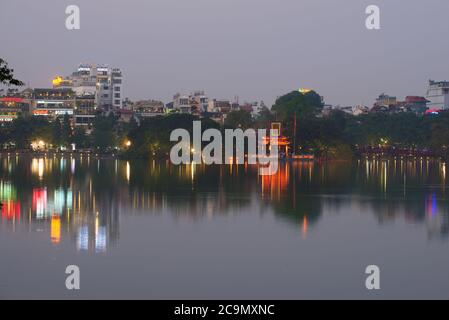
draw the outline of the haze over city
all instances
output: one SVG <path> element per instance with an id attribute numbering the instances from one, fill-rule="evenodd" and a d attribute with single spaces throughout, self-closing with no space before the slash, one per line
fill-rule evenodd
<path id="1" fill-rule="evenodd" d="M 70 74 L 79 63 L 105 63 L 122 68 L 125 77 L 124 96 L 134 99 L 152 98 L 167 101 L 177 92 L 188 92 L 200 89 L 217 98 L 231 98 L 237 95 L 243 100 L 264 100 L 270 106 L 277 96 L 300 87 L 312 88 L 324 96 L 327 103 L 345 105 L 370 104 L 383 91 L 401 97 L 409 95 L 425 95 L 428 79 L 444 80 L 449 78 L 449 66 L 447 62 L 449 44 L 434 30 L 449 30 L 449 21 L 446 17 L 449 7 L 449 2 L 436 0 L 424 1 L 347 0 L 343 3 L 330 0 L 218 0 L 214 1 L 202 0 L 178 1 L 171 0 L 131 1 L 58 1 L 44 0 L 36 1 L 17 0 L 0 2 L 1 54 L 15 70 L 17 77 L 33 87 L 50 87 L 53 76 Z M 376 3 L 381 9 L 381 31 L 370 31 L 365 28 L 365 7 Z M 72 3 L 81 8 L 81 30 L 69 31 L 65 28 L 65 8 Z"/>

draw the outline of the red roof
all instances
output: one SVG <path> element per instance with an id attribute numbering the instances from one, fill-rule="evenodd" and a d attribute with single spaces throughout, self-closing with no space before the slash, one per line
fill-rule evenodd
<path id="1" fill-rule="evenodd" d="M 406 98 L 406 102 L 409 103 L 420 103 L 429 102 L 426 98 L 418 96 L 407 96 Z"/>
<path id="2" fill-rule="evenodd" d="M 11 103 L 21 103 L 25 100 L 21 98 L 9 97 L 3 97 L 5 98 L 0 98 L 0 102 Z"/>

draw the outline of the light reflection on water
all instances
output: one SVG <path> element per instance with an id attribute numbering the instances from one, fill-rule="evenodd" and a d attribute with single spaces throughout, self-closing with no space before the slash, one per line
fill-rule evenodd
<path id="1" fill-rule="evenodd" d="M 148 297 L 148 288 L 154 288 L 153 298 L 269 298 L 337 297 L 360 297 L 366 293 L 358 273 L 363 276 L 366 264 L 378 263 L 392 273 L 383 297 L 425 296 L 446 297 L 449 290 L 449 283 L 444 280 L 449 266 L 447 251 L 449 228 L 449 212 L 445 163 L 423 159 L 412 161 L 400 159 L 321 163 L 307 162 L 283 163 L 274 176 L 259 176 L 257 167 L 249 165 L 217 166 L 191 165 L 173 166 L 163 161 L 129 161 L 82 156 L 50 157 L 0 156 L 0 200 L 2 204 L 0 228 L 0 254 L 4 264 L 0 265 L 0 296 L 56 297 L 68 294 L 58 278 L 68 264 L 78 263 L 94 277 L 92 291 L 84 294 L 88 297 Z M 111 277 L 129 279 L 132 284 L 119 286 L 129 294 L 121 294 L 109 287 Z M 23 274 L 32 274 L 28 268 L 40 270 L 34 283 L 23 281 Z M 414 290 L 401 289 L 401 285 L 412 278 Z M 322 280 L 323 276 L 337 271 L 342 272 L 330 281 Z M 270 290 L 262 290 L 261 284 L 269 286 Z M 204 284 L 198 288 L 197 281 Z"/>
<path id="2" fill-rule="evenodd" d="M 116 245 L 120 238 L 120 219 L 122 215 L 145 214 L 163 214 L 168 207 L 175 217 L 191 220 L 206 218 L 212 219 L 215 214 L 225 214 L 234 205 L 251 211 L 254 201 L 262 203 L 264 208 L 272 208 L 275 214 L 292 224 L 298 226 L 298 231 L 306 238 L 310 228 L 318 224 L 325 205 L 344 206 L 356 201 L 361 208 L 371 207 L 381 224 L 401 217 L 409 222 L 426 224 L 430 237 L 446 238 L 448 231 L 448 222 L 445 163 L 423 159 L 408 161 L 400 159 L 382 160 L 360 160 L 354 163 L 347 162 L 324 164 L 309 162 L 298 162 L 282 165 L 275 176 L 257 176 L 257 168 L 248 165 L 236 166 L 209 167 L 202 165 L 172 166 L 168 162 L 104 160 L 86 156 L 31 158 L 24 157 L 1 157 L 0 162 L 0 200 L 3 204 L 1 214 L 2 228 L 12 232 L 17 229 L 33 231 L 38 230 L 47 232 L 49 241 L 57 247 L 64 237 L 74 242 L 78 251 L 93 253 L 105 253 L 108 247 Z"/>

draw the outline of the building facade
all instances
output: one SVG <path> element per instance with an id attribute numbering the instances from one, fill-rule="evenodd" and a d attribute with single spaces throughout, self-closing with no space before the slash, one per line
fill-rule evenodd
<path id="1" fill-rule="evenodd" d="M 97 114 L 96 99 L 95 95 L 85 95 L 81 96 L 75 96 L 75 105 L 74 122 L 76 126 L 86 126 L 89 128 L 92 126 L 96 115 Z"/>
<path id="2" fill-rule="evenodd" d="M 192 107 L 189 95 L 182 95 L 178 93 L 173 97 L 173 109 L 178 112 L 181 113 L 186 114 L 190 114 L 192 111 Z"/>
<path id="3" fill-rule="evenodd" d="M 60 76 L 56 77 L 53 81 L 53 89 L 71 89 L 77 98 L 83 98 L 80 100 L 90 100 L 93 95 L 95 99 L 96 108 L 108 111 L 119 110 L 123 108 L 123 78 L 122 71 L 118 68 L 112 68 L 107 65 L 100 65 L 80 64 L 75 72 L 74 72 L 69 76 L 64 78 Z"/>
<path id="4" fill-rule="evenodd" d="M 426 99 L 430 101 L 427 105 L 430 110 L 449 110 L 449 81 L 444 81 L 436 82 L 438 81 L 429 80 L 429 84 L 427 92 Z"/>
<path id="5" fill-rule="evenodd" d="M 0 123 L 10 122 L 16 119 L 21 115 L 25 116 L 29 115 L 31 103 L 31 101 L 20 97 L 0 97 Z"/>
<path id="6" fill-rule="evenodd" d="M 380 107 L 385 107 L 396 106 L 398 102 L 397 99 L 397 97 L 388 95 L 386 94 L 381 94 L 376 100 L 376 105 Z"/>
<path id="7" fill-rule="evenodd" d="M 34 89 L 33 93 L 32 108 L 32 114 L 35 116 L 41 116 L 48 117 L 51 121 L 58 117 L 68 115 L 72 117 L 74 115 L 75 107 L 75 94 L 72 89 Z"/>
<path id="8" fill-rule="evenodd" d="M 135 102 L 132 106 L 132 110 L 136 117 L 140 119 L 147 118 L 164 115 L 165 114 L 165 110 L 164 103 L 160 101 L 154 100 L 143 100 Z"/>

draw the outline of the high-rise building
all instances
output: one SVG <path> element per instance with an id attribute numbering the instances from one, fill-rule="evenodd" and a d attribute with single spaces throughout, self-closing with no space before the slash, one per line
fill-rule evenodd
<path id="1" fill-rule="evenodd" d="M 429 80 L 429 87 L 428 87 L 426 99 L 430 101 L 427 105 L 428 108 L 432 110 L 445 110 L 449 109 L 449 81 L 444 81 L 436 82 L 438 81 Z"/>
<path id="2" fill-rule="evenodd" d="M 53 80 L 53 87 L 56 89 L 72 89 L 77 98 L 95 96 L 96 107 L 108 111 L 115 109 L 122 109 L 123 105 L 123 78 L 121 70 L 117 68 L 111 68 L 107 65 L 98 65 L 94 66 L 89 64 L 80 64 L 75 72 L 74 72 L 69 76 L 64 78 L 59 76 Z"/>
<path id="3" fill-rule="evenodd" d="M 115 69 L 112 69 L 111 78 L 110 83 L 111 81 L 112 95 L 112 104 L 115 109 L 122 109 L 123 104 L 122 93 L 122 83 L 123 79 L 121 70 L 117 68 L 113 68 Z"/>

